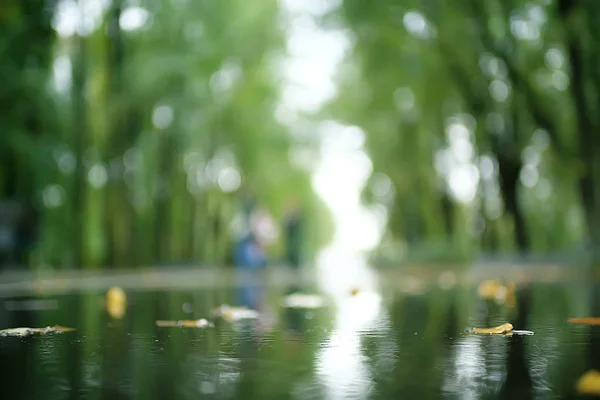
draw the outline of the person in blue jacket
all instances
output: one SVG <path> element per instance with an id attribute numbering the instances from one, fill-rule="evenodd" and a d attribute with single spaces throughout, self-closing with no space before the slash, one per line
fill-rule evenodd
<path id="1" fill-rule="evenodd" d="M 234 256 L 235 264 L 239 269 L 246 270 L 256 270 L 266 265 L 266 259 L 264 251 L 257 241 L 255 236 L 251 231 L 245 235 L 237 242 Z"/>
<path id="2" fill-rule="evenodd" d="M 266 258 L 263 250 L 257 242 L 253 234 L 249 233 L 237 242 L 235 254 L 235 262 L 238 273 L 238 300 L 239 304 L 249 308 L 258 310 L 261 306 L 262 300 L 262 291 L 263 291 L 261 279 L 259 273 L 262 268 L 266 266 Z"/>

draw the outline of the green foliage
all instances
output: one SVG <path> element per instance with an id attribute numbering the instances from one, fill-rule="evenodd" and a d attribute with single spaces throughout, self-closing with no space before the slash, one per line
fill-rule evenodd
<path id="1" fill-rule="evenodd" d="M 402 248 L 407 244 L 431 255 L 445 248 L 457 247 L 456 256 L 481 248 L 485 251 L 547 252 L 579 246 L 587 240 L 598 246 L 597 222 L 600 206 L 596 193 L 600 177 L 597 160 L 600 148 L 595 130 L 597 115 L 593 110 L 600 89 L 594 68 L 599 53 L 592 41 L 598 34 L 595 21 L 599 8 L 594 2 L 498 1 L 411 1 L 400 4 L 390 1 L 373 3 L 345 0 L 340 8 L 326 18 L 349 27 L 355 45 L 339 78 L 340 94 L 328 107 L 330 116 L 361 127 L 367 132 L 367 144 L 375 176 L 390 178 L 393 196 L 372 196 L 373 184 L 366 188 L 365 199 L 385 205 L 389 214 L 387 247 Z M 469 174 L 458 174 L 459 168 L 446 165 L 454 141 L 461 145 L 463 151 L 456 154 Z M 461 197 L 459 188 L 466 180 L 475 181 L 476 192 Z"/>
<path id="2" fill-rule="evenodd" d="M 285 49 L 278 2 L 262 0 L 249 9 L 239 0 L 230 3 L 141 1 L 137 7 L 116 0 L 100 12 L 93 28 L 68 33 L 55 22 L 66 2 L 10 1 L 1 11 L 0 74 L 8 78 L 0 89 L 4 133 L 0 138 L 0 194 L 34 204 L 42 209 L 42 238 L 36 260 L 55 265 L 135 265 L 190 260 L 225 263 L 231 244 L 229 226 L 237 212 L 241 190 L 254 193 L 276 218 L 282 218 L 290 198 L 303 203 L 311 233 L 308 246 L 311 255 L 331 237 L 331 220 L 312 189 L 309 172 L 290 163 L 289 156 L 297 146 L 312 147 L 317 143 L 299 143 L 274 116 L 282 79 L 274 65 Z M 413 0 L 399 4 L 389 0 L 374 3 L 346 0 L 322 20 L 324 25 L 344 28 L 353 45 L 337 76 L 337 96 L 317 116 L 356 125 L 367 133 L 367 149 L 373 164 L 373 174 L 366 188 L 363 200 L 385 207 L 388 219 L 384 253 L 428 254 L 437 259 L 470 257 L 480 250 L 493 253 L 561 251 L 600 243 L 600 137 L 596 134 L 600 121 L 595 110 L 600 102 L 600 54 L 595 47 L 600 9 L 596 2 L 467 0 Z M 127 26 L 126 19 L 137 12 L 138 26 Z M 271 248 L 274 255 L 281 251 L 281 241 Z"/>
<path id="3" fill-rule="evenodd" d="M 39 201 L 42 212 L 41 240 L 35 259 L 36 263 L 93 267 L 143 265 L 187 261 L 222 264 L 229 259 L 232 236 L 229 228 L 236 214 L 241 190 L 250 190 L 275 217 L 281 218 L 289 198 L 297 198 L 305 209 L 310 232 L 307 247 L 311 258 L 332 233 L 328 212 L 313 192 L 309 173 L 291 165 L 288 157 L 294 139 L 273 116 L 278 99 L 278 77 L 272 67 L 273 57 L 283 52 L 283 37 L 277 25 L 278 9 L 276 0 L 264 0 L 254 4 L 251 12 L 243 2 L 141 2 L 137 8 L 115 0 L 101 13 L 98 25 L 85 35 L 65 34 L 57 38 L 49 23 L 57 20 L 60 8 L 31 15 L 23 11 L 41 2 L 30 0 L 2 9 L 1 19 L 21 24 L 7 24 L 0 43 L 3 53 L 2 75 L 12 77 L 0 90 L 5 107 L 1 113 L 8 128 L 2 139 L 3 163 L 1 196 L 21 196 L 25 202 Z M 122 16 L 133 11 L 147 21 L 134 29 L 127 28 Z M 68 76 L 66 87 L 56 87 L 51 72 L 53 67 Z M 19 191 L 5 183 L 13 177 L 30 191 Z M 20 64 L 33 57 L 44 57 L 33 69 Z M 37 119 L 35 131 L 29 127 L 30 115 Z M 282 243 L 275 243 L 272 256 L 277 257 Z"/>

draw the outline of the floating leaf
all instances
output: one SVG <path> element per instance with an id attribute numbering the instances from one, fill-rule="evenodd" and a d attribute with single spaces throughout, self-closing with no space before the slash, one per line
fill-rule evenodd
<path id="1" fill-rule="evenodd" d="M 243 306 L 241 307 L 234 307 L 227 305 L 223 305 L 213 311 L 213 315 L 221 318 L 229 322 L 232 322 L 247 319 L 254 319 L 258 318 L 259 314 L 257 311 Z"/>
<path id="2" fill-rule="evenodd" d="M 156 326 L 161 327 L 181 327 L 198 328 L 202 328 L 206 327 L 213 326 L 213 324 L 205 319 L 201 319 L 197 320 L 160 320 L 156 321 Z"/>
<path id="3" fill-rule="evenodd" d="M 76 330 L 73 328 L 65 327 L 58 325 L 56 325 L 51 327 L 50 326 L 43 328 L 35 328 L 23 327 L 0 330 L 0 336 L 8 336 L 21 337 L 30 336 L 36 334 L 44 335 L 51 333 L 59 333 L 70 332 Z"/>
<path id="4" fill-rule="evenodd" d="M 117 287 L 111 287 L 108 291 L 106 295 L 106 309 L 108 313 L 112 318 L 117 319 L 121 319 L 124 315 L 126 310 L 127 302 L 125 292 L 121 288 Z"/>
<path id="5" fill-rule="evenodd" d="M 586 317 L 582 318 L 569 318 L 568 321 L 569 323 L 574 324 L 595 325 L 600 325 L 600 317 Z"/>
<path id="6" fill-rule="evenodd" d="M 288 308 L 299 308 L 310 309 L 319 308 L 324 305 L 324 301 L 322 297 L 317 295 L 311 294 L 294 293 L 285 297 L 282 301 L 282 306 Z"/>
<path id="7" fill-rule="evenodd" d="M 20 328 L 15 328 L 7 329 L 0 331 L 0 336 L 16 336 L 21 337 L 28 336 L 32 335 L 36 333 L 36 329 L 32 328 L 28 328 L 22 327 Z"/>
<path id="8" fill-rule="evenodd" d="M 496 327 L 490 328 L 470 328 L 469 333 L 477 334 L 498 335 L 504 335 L 510 333 L 513 329 L 513 325 L 509 323 L 505 323 Z"/>
<path id="9" fill-rule="evenodd" d="M 600 373 L 596 370 L 590 370 L 583 375 L 579 378 L 576 384 L 576 389 L 580 394 L 595 395 L 600 395 Z"/>

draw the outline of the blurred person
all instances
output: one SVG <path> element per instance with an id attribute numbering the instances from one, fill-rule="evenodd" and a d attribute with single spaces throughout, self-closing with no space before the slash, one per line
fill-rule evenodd
<path id="1" fill-rule="evenodd" d="M 237 242 L 235 247 L 234 264 L 239 268 L 249 270 L 257 270 L 266 265 L 266 257 L 265 252 L 258 242 L 253 232 L 249 232 L 242 236 Z"/>
<path id="2" fill-rule="evenodd" d="M 266 227 L 267 234 L 265 235 L 265 230 L 262 212 L 253 196 L 245 195 L 242 200 L 242 205 L 240 214 L 234 219 L 233 226 L 233 233 L 236 238 L 234 257 L 234 263 L 236 267 L 247 270 L 255 270 L 266 265 L 266 256 L 265 245 L 271 243 L 268 236 L 269 226 Z M 267 219 L 267 226 L 269 222 Z"/>
<path id="3" fill-rule="evenodd" d="M 255 235 L 257 243 L 264 249 L 273 244 L 279 238 L 279 230 L 274 219 L 267 209 L 261 206 L 256 206 L 250 216 L 250 228 L 253 234 Z"/>
<path id="4" fill-rule="evenodd" d="M 292 202 L 288 209 L 284 218 L 285 242 L 285 260 L 288 265 L 297 270 L 301 264 L 301 257 L 303 238 L 303 213 L 301 208 L 296 202 Z"/>
<path id="5" fill-rule="evenodd" d="M 255 210 L 256 202 L 252 196 L 247 195 L 242 198 L 242 208 L 241 212 L 234 220 L 234 233 L 236 240 L 234 247 L 234 264 L 237 270 L 238 284 L 238 304 L 249 308 L 257 310 L 261 309 L 263 287 L 259 273 L 263 270 L 267 263 L 266 252 L 259 242 L 252 223 L 252 216 Z"/>

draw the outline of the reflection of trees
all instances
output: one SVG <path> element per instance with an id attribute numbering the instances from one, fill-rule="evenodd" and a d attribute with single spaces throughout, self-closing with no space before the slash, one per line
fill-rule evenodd
<path id="1" fill-rule="evenodd" d="M 332 320 L 327 310 L 313 310 L 313 319 L 302 319 L 302 314 L 284 310 L 277 329 L 260 338 L 252 325 L 219 324 L 213 329 L 158 329 L 153 322 L 168 315 L 183 318 L 182 304 L 195 297 L 192 319 L 208 314 L 211 299 L 217 297 L 217 291 L 203 291 L 199 293 L 135 293 L 124 320 L 109 325 L 98 295 L 70 296 L 58 299 L 63 308 L 44 313 L 43 318 L 25 319 L 37 314 L 30 312 L 13 312 L 15 319 L 7 324 L 41 326 L 59 321 L 79 327 L 74 334 L 23 339 L 2 338 L 0 369 L 4 375 L 2 393 L 17 395 L 18 389 L 31 398 L 44 389 L 45 398 L 59 398 L 65 388 L 77 389 L 88 398 L 128 398 L 135 394 L 138 398 L 158 399 L 167 398 L 230 397 L 286 398 L 290 393 L 325 398 L 314 364 L 344 372 L 342 366 L 359 367 L 342 377 L 350 380 L 355 374 L 369 381 L 371 397 L 450 398 L 527 398 L 571 395 L 576 379 L 589 368 L 598 368 L 600 338 L 596 327 L 565 327 L 564 322 L 569 315 L 600 315 L 599 286 L 595 284 L 589 298 L 581 286 L 532 285 L 519 290 L 513 316 L 499 308 L 490 308 L 490 315 L 477 320 L 495 323 L 502 319 L 512 322 L 516 329 L 535 330 L 535 336 L 494 337 L 465 335 L 463 331 L 470 316 L 466 294 L 471 290 L 432 291 L 420 296 L 397 296 L 388 311 L 357 332 L 334 329 L 328 341 L 327 323 Z M 332 386 L 345 383 L 332 375 Z M 222 300 L 229 301 L 236 296 L 232 291 Z M 324 346 L 331 346 L 330 353 L 321 352 Z M 322 363 L 322 357 L 329 357 L 330 364 Z"/>
<path id="2" fill-rule="evenodd" d="M 209 314 L 215 298 L 231 304 L 236 292 L 223 290 L 204 290 L 197 293 L 130 293 L 128 312 L 121 321 L 110 321 L 99 294 L 76 295 L 59 298 L 60 309 L 44 312 L 42 318 L 27 319 L 37 314 L 32 312 L 11 312 L 12 321 L 4 320 L 9 325 L 37 326 L 58 323 L 77 327 L 77 331 L 71 334 L 20 339 L 14 338 L 1 338 L 0 370 L 3 374 L 1 394 L 14 398 L 65 398 L 69 393 L 91 399 L 135 398 L 152 399 L 176 398 L 191 399 L 207 397 L 232 398 L 285 398 L 294 393 L 322 397 L 314 370 L 315 355 L 327 331 L 329 316 L 325 310 L 313 310 L 312 318 L 302 322 L 303 327 L 296 332 L 297 351 L 291 351 L 283 322 L 276 330 L 266 333 L 257 330 L 253 320 L 240 324 L 221 323 L 213 328 L 201 329 L 157 328 L 154 321 L 172 316 L 176 319 L 199 318 Z M 185 302 L 194 302 L 191 315 L 181 308 Z M 3 307 L 0 311 L 0 320 L 4 312 Z"/>
<path id="3" fill-rule="evenodd" d="M 430 398 L 438 395 L 444 384 L 444 366 L 447 366 L 448 350 L 447 352 L 448 334 L 453 338 L 453 348 L 459 340 L 457 326 L 464 324 L 464 312 L 456 310 L 455 306 L 462 303 L 457 301 L 459 289 L 452 291 L 439 291 L 435 290 L 425 295 L 400 297 L 396 298 L 390 307 L 390 321 L 391 325 L 390 334 L 395 336 L 395 346 L 397 346 L 397 355 L 393 369 L 392 375 L 389 380 L 378 380 L 376 371 L 377 392 L 385 398 L 408 396 L 412 398 Z"/>
<path id="4" fill-rule="evenodd" d="M 362 292 L 352 296 L 335 296 L 336 306 L 333 326 L 327 337 L 321 344 L 316 357 L 315 371 L 322 386 L 327 398 L 364 398 L 374 390 L 374 371 L 368 365 L 370 356 L 363 346 L 367 342 L 370 334 L 378 335 L 378 324 L 381 320 L 382 308 L 381 296 L 375 292 Z"/>
<path id="5" fill-rule="evenodd" d="M 0 362 L 0 373 L 2 377 L 2 387 L 0 391 L 3 397 L 10 398 L 35 398 L 34 394 L 35 388 L 31 385 L 29 380 L 35 376 L 33 362 L 36 358 L 36 351 L 31 339 L 21 340 L 17 338 L 2 338 Z M 5 306 L 4 301 L 0 301 L 0 323 L 4 326 L 16 327 L 23 326 L 33 326 L 37 321 L 33 313 L 25 311 L 17 311 L 7 312 Z"/>
<path id="6" fill-rule="evenodd" d="M 129 319 L 124 320 L 110 321 L 104 326 L 103 338 L 101 346 L 103 350 L 102 369 L 102 381 L 101 385 L 103 393 L 103 397 L 107 398 L 124 399 L 130 397 L 135 391 L 134 383 L 132 377 L 132 360 L 129 351 L 132 344 L 131 335 L 128 335 L 129 329 Z"/>
<path id="7" fill-rule="evenodd" d="M 367 358 L 366 362 L 369 367 L 373 382 L 373 387 L 372 394 L 377 398 L 389 398 L 393 392 L 393 387 L 396 378 L 395 374 L 400 350 L 396 335 L 387 311 L 382 312 L 373 328 L 362 333 L 361 344 L 362 342 L 363 353 Z"/>
<path id="8" fill-rule="evenodd" d="M 366 364 L 367 359 L 361 352 L 361 339 L 359 333 L 346 330 L 336 330 L 324 341 L 322 349 L 317 356 L 316 371 L 327 397 L 333 399 L 340 399 L 356 397 L 361 398 L 373 390 L 373 377 Z"/>
<path id="9" fill-rule="evenodd" d="M 526 350 L 525 346 L 529 338 L 526 336 L 513 336 L 509 338 L 507 353 L 508 352 L 506 368 L 506 379 L 500 393 L 503 398 L 511 398 L 528 399 L 533 398 L 533 387 L 530 369 L 530 363 L 528 359 L 531 355 Z M 531 289 L 527 287 L 517 291 L 517 315 L 513 323 L 516 329 L 529 329 L 528 321 L 530 317 L 531 305 Z"/>
<path id="10" fill-rule="evenodd" d="M 454 301 L 449 304 L 446 325 L 446 333 L 442 352 L 445 357 L 444 366 L 445 370 L 441 387 L 442 392 L 454 398 L 495 398 L 506 375 L 505 368 L 507 346 L 507 338 L 465 334 L 465 328 L 476 326 L 491 326 L 496 325 L 503 320 L 502 309 L 475 297 L 470 287 L 458 289 L 454 291 Z"/>
<path id="11" fill-rule="evenodd" d="M 559 284 L 533 284 L 529 287 L 530 297 L 530 316 L 527 327 L 536 334 L 527 338 L 528 345 L 525 349 L 533 383 L 533 389 L 537 397 L 547 396 L 549 392 L 556 396 L 565 397 L 572 395 L 575 381 L 585 370 L 584 360 L 588 357 L 588 348 L 581 345 L 583 327 L 571 326 L 565 323 L 568 318 L 575 315 L 588 315 L 589 309 L 587 283 L 563 283 Z"/>
<path id="12" fill-rule="evenodd" d="M 455 339 L 449 356 L 446 360 L 444 367 L 445 367 L 444 378 L 440 386 L 442 393 L 451 395 L 455 398 L 476 398 L 479 393 L 485 389 L 485 376 L 486 372 L 485 367 L 484 351 L 481 337 L 473 336 L 468 336 Z"/>
<path id="13" fill-rule="evenodd" d="M 590 336 L 589 341 L 589 353 L 586 361 L 587 366 L 586 370 L 594 369 L 600 371 L 600 326 L 589 326 L 589 333 Z M 600 316 L 600 287 L 597 283 L 592 285 L 590 300 L 590 315 L 596 316 Z"/>

